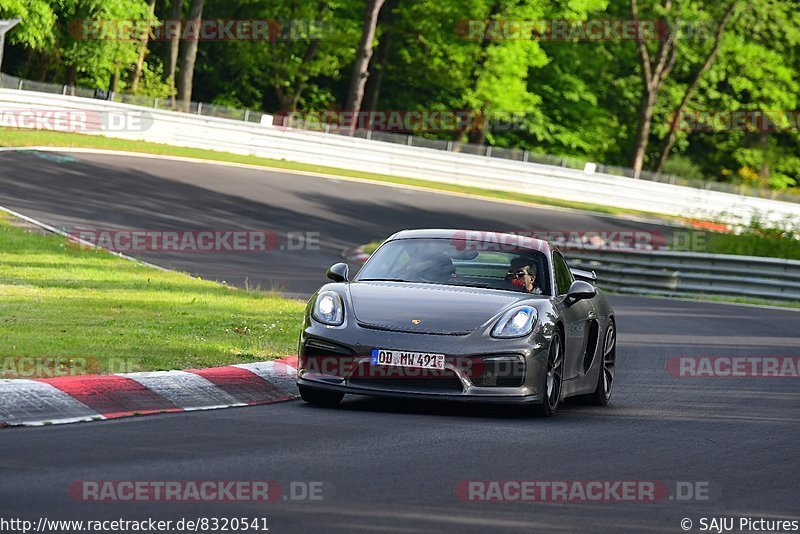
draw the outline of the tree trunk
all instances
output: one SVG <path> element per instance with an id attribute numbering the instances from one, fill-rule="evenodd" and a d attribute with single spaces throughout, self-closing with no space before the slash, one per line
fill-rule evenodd
<path id="1" fill-rule="evenodd" d="M 141 38 L 141 47 L 131 84 L 131 92 L 135 93 L 141 78 L 144 60 L 147 54 L 149 38 L 149 30 Z M 149 9 L 150 19 L 152 20 L 154 16 L 156 0 L 150 0 L 149 5 Z"/>
<path id="2" fill-rule="evenodd" d="M 380 26 L 385 25 L 386 29 L 382 34 L 376 53 L 376 60 L 370 64 L 370 73 L 366 83 L 363 109 L 370 111 L 377 110 L 383 77 L 388 66 L 389 58 L 393 36 L 393 9 L 392 0 L 387 0 L 383 10 L 383 13 L 379 21 Z"/>
<path id="3" fill-rule="evenodd" d="M 469 133 L 469 140 L 471 144 L 480 145 L 485 144 L 489 130 L 489 123 L 486 117 L 481 113 L 478 118 L 478 124 L 476 128 L 472 129 Z"/>
<path id="4" fill-rule="evenodd" d="M 769 163 L 769 153 L 768 134 L 765 130 L 759 133 L 759 142 L 762 153 L 762 158 L 759 175 L 762 183 L 767 187 L 769 187 L 770 170 Z"/>
<path id="5" fill-rule="evenodd" d="M 369 66 L 373 51 L 373 42 L 375 38 L 378 16 L 385 0 L 367 0 L 361 39 L 352 76 L 350 82 L 348 94 L 345 106 L 345 111 L 352 111 L 355 115 L 360 111 L 363 99 L 366 82 L 369 75 Z M 352 127 L 359 121 L 354 119 Z"/>
<path id="6" fill-rule="evenodd" d="M 181 30 L 180 23 L 182 12 L 183 0 L 172 0 L 171 23 L 174 24 L 173 32 L 170 36 L 170 43 L 168 59 L 168 70 L 167 75 L 170 85 L 174 92 L 176 85 L 176 73 L 180 42 L 179 35 Z M 172 102 L 174 107 L 175 98 L 173 93 Z"/>
<path id="7" fill-rule="evenodd" d="M 631 164 L 635 179 L 640 176 L 648 146 L 653 114 L 659 91 L 668 78 L 676 62 L 678 47 L 676 41 L 676 31 L 670 30 L 666 38 L 660 42 L 654 61 L 651 61 L 650 53 L 641 34 L 637 33 L 637 46 L 639 54 L 643 89 L 637 119 L 637 132 Z M 630 0 L 632 20 L 638 25 L 639 21 L 638 4 L 637 0 Z M 665 13 L 670 13 L 672 9 L 672 0 L 663 0 L 662 7 Z"/>
<path id="8" fill-rule="evenodd" d="M 119 64 L 115 65 L 115 66 L 110 78 L 109 85 L 109 99 L 111 98 L 111 94 L 117 92 L 119 76 Z"/>
<path id="9" fill-rule="evenodd" d="M 74 63 L 67 66 L 66 72 L 65 83 L 72 88 L 71 91 L 74 96 L 74 87 L 77 83 L 77 67 Z"/>
<path id="10" fill-rule="evenodd" d="M 720 48 L 723 34 L 732 15 L 736 3 L 735 1 L 730 4 L 717 28 L 714 44 L 703 65 L 691 81 L 684 94 L 680 104 L 671 121 L 668 137 L 664 148 L 660 156 L 656 169 L 656 174 L 660 176 L 677 139 L 677 133 L 680 123 L 681 117 L 697 88 L 702 77 L 710 68 L 713 64 Z"/>
<path id="11" fill-rule="evenodd" d="M 636 141 L 633 158 L 631 165 L 634 171 L 634 177 L 638 179 L 644 164 L 644 160 L 649 142 L 649 137 L 651 129 L 653 112 L 657 98 L 656 92 L 645 89 L 641 97 L 637 118 L 637 128 Z"/>
<path id="12" fill-rule="evenodd" d="M 178 96 L 181 101 L 181 111 L 188 111 L 192 96 L 192 85 L 199 40 L 199 30 L 201 22 L 204 0 L 192 0 L 189 11 L 187 26 L 195 30 L 192 37 L 185 42 L 181 56 L 179 77 L 178 82 Z"/>

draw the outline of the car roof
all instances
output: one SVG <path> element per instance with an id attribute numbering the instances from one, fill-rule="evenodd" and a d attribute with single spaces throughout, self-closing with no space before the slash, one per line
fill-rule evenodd
<path id="1" fill-rule="evenodd" d="M 471 241 L 493 243 L 501 243 L 506 246 L 540 251 L 545 253 L 558 249 L 547 241 L 526 235 L 497 232 L 473 230 L 445 229 L 411 229 L 398 232 L 389 237 L 387 241 L 402 239 L 420 239 L 424 238 L 435 239 L 460 239 Z"/>

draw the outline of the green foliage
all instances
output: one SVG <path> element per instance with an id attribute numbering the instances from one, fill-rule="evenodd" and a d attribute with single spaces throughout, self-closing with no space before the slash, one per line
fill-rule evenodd
<path id="1" fill-rule="evenodd" d="M 142 76 L 135 94 L 139 95 L 162 98 L 167 98 L 176 95 L 176 90 L 165 79 L 163 67 L 159 61 L 154 59 L 145 61 L 143 65 Z"/>
<path id="2" fill-rule="evenodd" d="M 705 178 L 703 175 L 702 169 L 690 159 L 688 157 L 681 155 L 675 155 L 668 160 L 665 166 L 664 173 L 668 175 L 673 175 L 689 179 L 702 180 Z"/>
<path id="3" fill-rule="evenodd" d="M 705 239 L 691 241 L 695 251 L 719 254 L 729 254 L 750 256 L 771 257 L 790 259 L 800 259 L 800 222 L 788 220 L 782 224 L 768 223 L 758 214 L 754 214 L 748 223 L 728 233 L 718 232 L 709 232 L 704 235 Z M 689 250 L 688 243 L 679 243 L 675 250 Z"/>
<path id="4" fill-rule="evenodd" d="M 6 19 L 17 18 L 21 19 L 21 23 L 14 27 L 8 39 L 11 43 L 20 44 L 35 50 L 41 50 L 54 44 L 55 38 L 53 31 L 56 20 L 56 15 L 51 6 L 51 2 L 44 0 L 4 0 L 0 7 L 0 19 Z"/>
<path id="5" fill-rule="evenodd" d="M 379 69 L 383 76 L 376 108 L 383 110 L 430 110 L 469 111 L 473 119 L 462 132 L 425 132 L 428 137 L 484 143 L 627 167 L 634 147 L 642 85 L 637 45 L 633 39 L 583 40 L 520 35 L 510 39 L 500 30 L 484 41 L 469 34 L 470 23 L 503 25 L 511 21 L 630 20 L 631 0 L 544 0 L 539 2 L 510 0 L 387 0 L 379 22 L 368 91 Z M 194 77 L 193 99 L 233 107 L 246 107 L 267 112 L 342 109 L 361 33 L 365 0 L 206 0 L 204 19 L 267 20 L 281 32 L 266 40 L 201 41 Z M 662 153 L 673 113 L 713 45 L 716 26 L 730 2 L 737 2 L 714 64 L 701 78 L 686 112 L 800 110 L 800 0 L 680 2 L 667 12 L 660 0 L 638 0 L 640 17 L 680 26 L 677 60 L 656 101 L 646 162 L 652 167 Z M 146 0 L 2 0 L 0 18 L 20 17 L 24 21 L 10 33 L 8 51 L 16 75 L 41 80 L 106 88 L 117 73 L 119 91 L 124 91 L 142 48 L 138 36 L 122 40 L 76 38 L 75 27 L 103 20 L 147 21 L 149 16 Z M 800 129 L 796 126 L 782 131 L 679 131 L 664 172 L 692 179 L 702 178 L 784 190 L 800 188 Z M 169 42 L 151 42 L 137 93 L 155 97 L 170 97 L 173 86 L 164 74 Z M 484 121 L 510 114 L 523 118 L 515 128 L 483 131 Z M 154 24 L 171 17 L 171 2 L 159 0 Z M 656 36 L 645 41 L 652 58 L 663 41 Z"/>

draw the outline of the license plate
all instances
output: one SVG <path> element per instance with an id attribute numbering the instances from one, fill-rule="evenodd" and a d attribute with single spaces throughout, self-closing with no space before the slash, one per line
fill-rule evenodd
<path id="1" fill-rule="evenodd" d="M 445 363 L 445 355 L 443 354 L 412 352 L 395 350 L 377 349 L 373 349 L 371 364 L 376 365 L 443 370 Z"/>

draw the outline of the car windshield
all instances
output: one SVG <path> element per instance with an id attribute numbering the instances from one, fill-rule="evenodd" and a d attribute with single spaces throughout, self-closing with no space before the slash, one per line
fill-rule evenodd
<path id="1" fill-rule="evenodd" d="M 355 282 L 380 281 L 427 283 L 498 289 L 527 293 L 548 295 L 550 286 L 546 255 L 540 251 L 516 249 L 512 251 L 476 251 L 475 242 L 451 239 L 427 238 L 423 239 L 400 239 L 388 242 L 379 248 L 355 278 Z"/>

